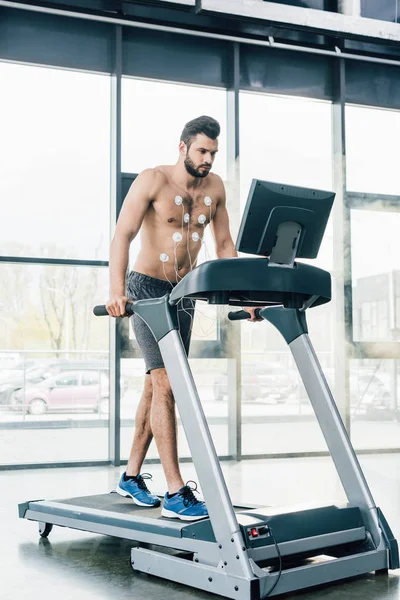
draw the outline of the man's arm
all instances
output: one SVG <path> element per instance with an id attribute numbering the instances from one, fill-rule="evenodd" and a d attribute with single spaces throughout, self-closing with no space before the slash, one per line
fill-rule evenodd
<path id="1" fill-rule="evenodd" d="M 119 317 L 125 314 L 126 303 L 128 299 L 125 295 L 125 277 L 128 264 L 130 245 L 139 231 L 146 212 L 154 196 L 156 175 L 153 169 L 147 169 L 137 176 L 125 198 L 120 213 L 111 245 L 109 266 L 110 272 L 110 299 L 106 306 L 110 316 Z"/>
<path id="2" fill-rule="evenodd" d="M 234 243 L 230 233 L 229 222 L 229 218 L 226 206 L 226 195 L 224 186 L 221 179 L 221 191 L 215 215 L 211 225 L 216 247 L 216 251 L 218 258 L 238 257 L 238 254 L 234 247 Z M 243 307 L 250 315 L 249 321 L 254 322 L 261 319 L 257 319 L 255 315 L 255 308 L 251 307 Z"/>
<path id="3" fill-rule="evenodd" d="M 215 241 L 216 251 L 218 258 L 222 258 L 237 257 L 238 255 L 234 247 L 234 243 L 230 233 L 229 222 L 229 218 L 226 206 L 226 195 L 224 186 L 222 180 L 220 181 L 219 197 L 214 217 L 211 223 L 211 227 L 213 235 Z"/>

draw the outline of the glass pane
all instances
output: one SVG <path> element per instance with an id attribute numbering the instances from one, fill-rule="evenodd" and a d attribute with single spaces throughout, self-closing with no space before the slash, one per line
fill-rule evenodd
<path id="1" fill-rule="evenodd" d="M 2 230 L 0 254 L 7 255 L 108 260 L 109 246 L 110 160 L 110 76 L 100 75 L 6 63 L 0 63 L 1 94 L 0 99 L 0 198 L 4 199 L 4 206 L 1 214 Z"/>
<path id="2" fill-rule="evenodd" d="M 379 0 L 379 3 L 375 0 L 361 0 L 361 14 L 363 17 L 389 21 L 394 22 L 399 22 L 400 18 L 400 0 Z"/>
<path id="3" fill-rule="evenodd" d="M 215 341 L 219 339 L 218 330 L 219 329 L 217 320 L 218 314 L 218 310 L 216 306 L 208 305 L 204 302 L 200 301 L 196 301 L 196 307 L 193 321 L 191 341 Z M 129 340 L 135 340 L 135 335 L 131 324 L 128 329 L 128 336 Z M 184 309 L 178 308 L 179 311 Z M 226 320 L 226 316 L 222 317 Z"/>
<path id="4" fill-rule="evenodd" d="M 393 359 L 353 359 L 350 363 L 351 416 L 352 420 L 351 433 L 353 444 L 356 449 L 393 448 L 399 448 L 400 422 L 399 400 L 400 384 L 400 361 Z"/>
<path id="5" fill-rule="evenodd" d="M 81 385 L 91 385 L 96 384 L 98 383 L 100 378 L 98 372 L 88 372 L 87 374 L 83 374 L 81 383 L 83 384 Z"/>
<path id="6" fill-rule="evenodd" d="M 218 323 L 217 321 L 218 311 L 216 306 L 206 304 L 205 302 L 197 301 L 193 324 L 192 335 L 192 340 L 207 341 L 218 340 Z"/>
<path id="7" fill-rule="evenodd" d="M 227 387 L 228 360 L 224 359 L 190 359 L 190 363 L 197 388 L 208 422 L 217 452 L 220 456 L 229 454 L 228 449 L 228 410 Z M 124 393 L 121 400 L 121 456 L 123 460 L 128 458 L 132 443 L 135 420 L 135 414 L 143 389 L 145 368 L 143 359 L 122 359 L 121 364 L 122 377 L 124 384 Z M 178 420 L 178 454 L 180 458 L 191 456 L 186 437 L 179 419 Z M 153 440 L 146 458 L 159 458 L 156 446 Z"/>
<path id="8" fill-rule="evenodd" d="M 353 295 L 353 340 L 358 341 L 391 341 L 400 339 L 400 316 L 398 308 L 400 297 L 400 271 L 399 267 L 400 245 L 398 233 L 400 225 L 400 213 L 362 210 L 351 210 L 352 267 Z"/>
<path id="9" fill-rule="evenodd" d="M 240 117 L 241 151 L 240 155 L 241 181 L 241 208 L 243 212 L 252 177 L 256 178 L 302 186 L 326 189 L 332 189 L 331 122 L 331 107 L 329 103 L 318 102 L 296 98 L 273 97 L 268 95 L 240 93 Z M 242 322 L 242 376 L 243 380 L 242 401 L 242 445 L 244 454 L 302 452 L 327 449 L 316 420 L 310 403 L 287 345 L 273 326 L 266 322 L 254 324 Z M 334 377 L 333 360 L 333 326 L 332 305 L 327 305 L 307 311 L 310 336 L 319 358 L 332 385 Z M 317 260 L 303 261 L 330 271 L 333 269 L 333 238 L 332 221 L 329 222 Z"/>
<path id="10" fill-rule="evenodd" d="M 278 97 L 262 94 L 243 92 L 240 95 L 240 156 L 241 196 L 243 209 L 252 178 L 262 179 L 282 183 L 331 190 L 333 185 L 332 175 L 331 130 L 331 103 L 296 98 Z"/>
<path id="11" fill-rule="evenodd" d="M 270 2 L 303 8 L 309 8 L 321 10 L 325 10 L 326 0 L 269 0 Z"/>
<path id="12" fill-rule="evenodd" d="M 221 134 L 219 140 L 219 150 L 212 170 L 226 180 L 226 90 L 127 78 L 122 79 L 122 120 L 123 124 L 122 155 L 122 168 L 124 172 L 137 173 L 147 168 L 168 164 L 175 164 L 178 158 L 178 147 L 180 136 L 186 122 L 201 115 L 208 115 L 218 120 L 221 126 Z"/>
<path id="13" fill-rule="evenodd" d="M 355 191 L 369 193 L 400 195 L 400 180 L 398 176 L 398 142 L 400 135 L 400 111 L 396 111 L 352 106 L 346 106 L 346 143 L 347 165 L 347 187 L 349 191 Z"/>
<path id="14" fill-rule="evenodd" d="M 257 354 L 253 351 L 242 351 L 242 450 L 244 454 L 268 454 L 317 451 L 326 451 L 327 447 L 306 392 L 293 359 L 280 335 L 267 323 L 259 323 L 259 336 L 264 335 L 265 352 Z M 333 357 L 331 350 L 320 350 L 316 348 L 317 354 L 331 389 L 334 394 L 334 380 Z M 247 324 L 243 324 L 242 333 L 242 340 L 246 345 L 246 336 L 243 332 Z M 316 342 L 313 336 L 310 328 L 312 341 Z M 250 337 L 254 340 L 255 334 Z"/>
<path id="15" fill-rule="evenodd" d="M 55 387 L 59 387 L 74 386 L 78 385 L 79 382 L 77 374 L 70 374 L 64 376 L 60 378 L 58 378 L 53 381 L 51 381 L 51 385 Z"/>
<path id="16" fill-rule="evenodd" d="M 108 320 L 92 316 L 92 306 L 103 303 L 108 294 L 108 269 L 100 268 L 5 264 L 0 264 L 0 292 L 2 312 L 0 318 L 0 426 L 2 445 L 2 462 L 8 464 L 62 462 L 66 461 L 103 460 L 108 458 L 109 346 Z"/>

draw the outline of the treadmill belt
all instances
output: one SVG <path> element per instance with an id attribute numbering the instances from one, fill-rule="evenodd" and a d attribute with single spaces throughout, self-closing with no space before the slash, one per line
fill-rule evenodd
<path id="1" fill-rule="evenodd" d="M 125 498 L 114 492 L 112 493 L 97 495 L 72 498 L 57 500 L 55 502 L 62 504 L 72 505 L 84 508 L 89 508 L 94 509 L 127 515 L 134 514 L 137 516 L 156 518 L 161 518 L 161 506 L 154 508 L 141 507 L 133 503 L 132 498 Z"/>

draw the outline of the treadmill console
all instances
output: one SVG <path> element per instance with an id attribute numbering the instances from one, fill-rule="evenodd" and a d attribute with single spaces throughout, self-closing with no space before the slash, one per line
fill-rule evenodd
<path id="1" fill-rule="evenodd" d="M 270 263 L 293 266 L 295 258 L 316 258 L 320 247 L 335 196 L 334 192 L 311 189 L 289 185 L 268 182 L 254 179 L 251 185 L 236 244 L 236 250 L 246 253 L 270 258 Z"/>

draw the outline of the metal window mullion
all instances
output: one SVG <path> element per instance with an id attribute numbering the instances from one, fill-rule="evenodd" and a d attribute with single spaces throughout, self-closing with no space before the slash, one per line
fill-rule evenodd
<path id="1" fill-rule="evenodd" d="M 42 257 L 9 256 L 5 255 L 0 256 L 0 263 L 16 263 L 44 265 L 69 266 L 80 266 L 103 267 L 108 267 L 108 261 L 77 259 L 46 258 Z"/>
<path id="2" fill-rule="evenodd" d="M 352 329 L 351 314 L 352 310 L 351 287 L 351 251 L 350 228 L 350 211 L 346 202 L 346 149 L 345 126 L 345 95 L 346 91 L 345 70 L 345 62 L 343 59 L 333 64 L 333 86 L 332 127 L 334 188 L 336 195 L 333 213 L 333 240 L 334 248 L 338 250 L 333 252 L 333 269 L 335 274 L 334 287 L 334 341 L 335 395 L 337 399 L 343 399 L 343 403 L 338 401 L 338 407 L 349 435 L 351 426 L 350 403 L 349 366 L 348 346 L 347 342 L 352 342 Z"/>
<path id="3" fill-rule="evenodd" d="M 111 192 L 110 221 L 110 240 L 113 236 L 115 225 L 122 202 L 121 141 L 121 112 L 122 108 L 121 97 L 122 67 L 122 29 L 121 25 L 116 25 L 114 30 L 115 36 L 113 50 L 113 72 L 111 76 Z M 120 466 L 121 451 L 120 446 L 120 428 L 121 424 L 120 407 L 120 373 L 121 339 L 117 321 L 109 318 L 110 350 L 110 368 L 110 383 L 109 440 L 109 459 L 114 466 Z"/>
<path id="4" fill-rule="evenodd" d="M 347 192 L 346 197 L 348 205 L 350 209 L 367 210 L 400 212 L 400 196 L 384 194 L 368 193 Z"/>
<path id="5" fill-rule="evenodd" d="M 94 467 L 105 466 L 111 465 L 109 460 L 103 460 L 93 461 L 87 460 L 89 461 L 65 461 L 46 463 L 24 463 L 4 464 L 0 464 L 0 471 L 22 470 L 35 469 L 68 468 Z"/>
<path id="6" fill-rule="evenodd" d="M 361 17 L 361 0 L 338 0 L 338 12 L 342 14 L 354 17 Z"/>
<path id="7" fill-rule="evenodd" d="M 239 226 L 240 218 L 240 177 L 239 110 L 240 70 L 240 45 L 236 42 L 232 44 L 229 62 L 230 72 L 230 80 L 227 95 L 227 151 L 229 198 L 229 212 L 232 232 L 236 232 Z M 228 338 L 229 342 L 228 355 L 230 357 L 228 371 L 228 438 L 229 442 L 228 453 L 236 460 L 241 460 L 242 446 L 241 386 L 241 327 L 234 327 L 226 318 L 226 326 L 229 330 Z M 233 374 L 236 382 L 232 384 Z"/>

